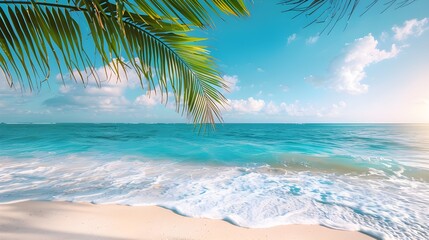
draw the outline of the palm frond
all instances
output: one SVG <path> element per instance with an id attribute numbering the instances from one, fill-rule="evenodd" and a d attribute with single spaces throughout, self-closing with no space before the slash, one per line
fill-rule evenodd
<path id="1" fill-rule="evenodd" d="M 304 15 L 310 18 L 310 20 L 306 27 L 313 24 L 318 23 L 326 24 L 322 32 L 326 31 L 331 32 L 340 21 L 344 20 L 347 24 L 351 17 L 359 10 L 361 16 L 368 12 L 372 8 L 378 4 L 382 4 L 382 12 L 384 12 L 388 9 L 393 8 L 400 8 L 409 5 L 417 0 L 372 0 L 368 1 L 354 0 L 283 0 L 279 3 L 287 8 L 283 12 L 293 12 L 298 13 L 294 16 L 296 17 Z"/>
<path id="2" fill-rule="evenodd" d="M 166 18 L 174 22 L 186 24 L 188 21 L 192 24 L 199 27 L 205 27 L 213 25 L 209 12 L 213 12 L 220 16 L 220 13 L 224 13 L 236 16 L 245 16 L 249 14 L 244 2 L 240 0 L 188 0 L 184 1 L 170 0 L 136 0 L 133 9 L 137 8 L 141 11 L 147 14 L 153 19 L 162 18 Z M 128 7 L 132 6 L 129 2 Z"/>
<path id="3" fill-rule="evenodd" d="M 219 107 L 227 101 L 218 89 L 226 87 L 216 68 L 216 64 L 205 46 L 198 44 L 205 39 L 188 36 L 194 25 L 201 28 L 212 27 L 211 12 L 240 16 L 249 14 L 243 0 L 188 0 L 184 1 L 168 0 L 139 0 L 133 1 L 119 0 L 115 1 L 103 0 L 92 1 L 88 0 L 69 0 L 60 5 L 57 1 L 0 1 L 0 67 L 11 87 L 16 81 L 21 86 L 28 86 L 31 90 L 40 88 L 40 84 L 50 78 L 52 64 L 58 66 L 62 77 L 69 76 L 76 81 L 82 81 L 85 85 L 85 76 L 91 76 L 99 81 L 95 68 L 95 59 L 89 57 L 88 51 L 94 51 L 85 48 L 80 23 L 84 20 L 89 28 L 95 50 L 101 63 L 118 75 L 122 69 L 132 68 L 136 72 L 142 86 L 153 90 L 158 84 L 160 93 L 167 99 L 169 91 L 173 92 L 178 112 L 186 113 L 196 123 L 213 123 L 217 120 L 222 120 Z M 84 69 L 84 73 L 75 69 Z"/>

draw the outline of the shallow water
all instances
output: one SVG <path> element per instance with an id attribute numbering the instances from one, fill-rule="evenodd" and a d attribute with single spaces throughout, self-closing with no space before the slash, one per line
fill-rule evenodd
<path id="1" fill-rule="evenodd" d="M 114 203 L 134 205 L 161 205 L 188 216 L 224 219 L 240 226 L 253 227 L 265 227 L 283 224 L 318 224 L 341 229 L 358 230 L 382 239 L 428 239 L 429 212 L 429 125 L 271 124 L 231 124 L 219 125 L 216 131 L 205 135 L 199 135 L 193 131 L 193 126 L 181 124 L 58 124 L 54 125 L 0 125 L 0 202 L 4 203 L 24 200 L 60 200 L 101 203 Z"/>

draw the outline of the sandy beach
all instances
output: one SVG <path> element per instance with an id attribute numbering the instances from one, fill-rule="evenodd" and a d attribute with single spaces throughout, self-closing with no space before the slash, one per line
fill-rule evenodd
<path id="1" fill-rule="evenodd" d="M 249 229 L 235 226 L 225 221 L 219 220 L 192 218 L 181 216 L 169 210 L 159 207 L 152 206 L 148 207 L 135 207 L 115 205 L 100 205 L 80 203 L 58 202 L 29 201 L 17 203 L 0 205 L 0 239 L 126 239 L 273 239 L 292 239 L 296 240 L 303 239 L 328 239 L 332 240 L 339 239 L 373 239 L 359 232 L 341 231 L 315 225 L 291 225 L 262 229 Z"/>

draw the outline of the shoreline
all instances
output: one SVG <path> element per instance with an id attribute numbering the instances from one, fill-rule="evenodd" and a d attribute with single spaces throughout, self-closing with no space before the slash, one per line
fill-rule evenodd
<path id="1" fill-rule="evenodd" d="M 49 201 L 25 201 L 5 204 L 0 204 L 0 239 L 107 239 L 111 240 L 128 239 L 251 239 L 290 239 L 299 240 L 322 239 L 338 240 L 343 239 L 359 240 L 374 239 L 372 237 L 359 232 L 337 230 L 318 225 L 284 225 L 268 228 L 243 228 L 221 220 L 185 217 L 177 214 L 170 210 L 156 206 L 97 205 L 98 204 Z"/>

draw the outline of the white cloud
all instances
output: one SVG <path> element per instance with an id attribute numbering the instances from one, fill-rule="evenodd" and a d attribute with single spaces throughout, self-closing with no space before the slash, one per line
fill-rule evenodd
<path id="1" fill-rule="evenodd" d="M 251 97 L 246 100 L 245 99 L 233 100 L 228 100 L 228 104 L 227 111 L 235 111 L 239 113 L 257 113 L 261 111 L 264 107 L 265 105 L 265 101 L 261 99 L 255 99 Z"/>
<path id="2" fill-rule="evenodd" d="M 147 93 L 139 96 L 135 99 L 134 103 L 137 105 L 140 105 L 148 107 L 153 107 L 164 102 L 162 101 L 164 100 L 160 92 L 159 88 L 158 88 L 154 90 L 147 91 Z"/>
<path id="3" fill-rule="evenodd" d="M 335 117 L 339 115 L 340 115 L 341 111 L 346 107 L 346 102 L 342 101 L 335 103 L 328 107 L 316 107 L 312 105 L 304 105 L 299 102 L 300 101 L 296 101 L 293 103 L 288 104 L 284 102 L 280 104 L 279 108 L 290 116 L 295 117 L 311 116 L 322 117 Z"/>
<path id="4" fill-rule="evenodd" d="M 78 78 L 76 83 L 71 80 L 66 82 L 66 84 L 59 87 L 59 95 L 48 99 L 44 101 L 44 105 L 60 110 L 68 109 L 72 108 L 76 109 L 92 109 L 98 111 L 112 111 L 116 109 L 123 109 L 131 104 L 129 100 L 125 96 L 125 92 L 127 88 L 133 88 L 139 84 L 139 80 L 135 71 L 131 70 L 120 69 L 119 76 L 111 69 L 105 66 L 94 69 L 86 69 L 86 71 L 81 71 L 75 70 L 73 75 Z M 99 78 L 95 78 L 92 72 L 96 73 Z M 57 75 L 57 79 L 60 80 L 61 76 Z"/>
<path id="5" fill-rule="evenodd" d="M 97 68 L 88 68 L 84 70 L 74 70 L 72 75 L 76 77 L 76 81 L 81 85 L 84 84 L 91 91 L 95 91 L 94 94 L 101 94 L 105 93 L 111 96 L 112 90 L 124 89 L 128 87 L 134 88 L 135 86 L 140 84 L 139 81 L 138 76 L 134 69 L 128 68 L 123 68 L 119 65 L 119 75 L 113 70 L 116 66 L 115 59 L 108 65 Z M 62 80 L 60 73 L 56 77 L 58 81 Z M 91 73 L 95 73 L 96 77 Z M 67 91 L 67 89 L 63 89 L 63 91 Z M 120 94 L 120 92 L 116 92 L 116 94 Z M 97 88 L 98 90 L 92 89 Z"/>
<path id="6" fill-rule="evenodd" d="M 297 36 L 297 34 L 295 33 L 291 34 L 293 35 L 288 36 L 287 40 L 287 44 L 289 44 L 296 40 Z"/>
<path id="7" fill-rule="evenodd" d="M 231 75 L 224 75 L 223 78 L 224 79 L 226 84 L 228 88 L 229 89 L 227 89 L 229 93 L 240 90 L 240 87 L 236 84 L 238 84 L 239 80 L 237 75 L 229 76 Z"/>
<path id="8" fill-rule="evenodd" d="M 280 109 L 285 112 L 290 116 L 298 117 L 305 116 L 309 116 L 316 115 L 315 112 L 314 107 L 310 105 L 311 106 L 302 106 L 299 101 L 295 101 L 294 103 L 290 103 L 290 104 L 283 102 L 280 105 Z"/>
<path id="9" fill-rule="evenodd" d="M 265 70 L 259 67 L 255 70 L 257 70 L 257 72 L 265 72 Z"/>
<path id="10" fill-rule="evenodd" d="M 366 76 L 365 68 L 372 64 L 395 57 L 399 53 L 399 49 L 393 44 L 390 51 L 377 49 L 378 41 L 370 34 L 362 38 L 357 39 L 346 47 L 344 54 L 338 58 L 333 63 L 331 80 L 334 84 L 333 87 L 338 91 L 342 91 L 354 94 L 365 93 L 368 89 L 368 85 L 360 83 Z"/>
<path id="11" fill-rule="evenodd" d="M 274 102 L 270 101 L 266 107 L 265 112 L 268 114 L 273 115 L 278 114 L 281 110 Z"/>
<path id="12" fill-rule="evenodd" d="M 339 92 L 345 92 L 351 94 L 361 94 L 368 91 L 368 85 L 361 83 L 361 82 L 366 76 L 365 70 L 369 65 L 388 59 L 395 57 L 399 52 L 399 50 L 394 43 L 389 51 L 377 49 L 378 42 L 370 33 L 367 36 L 356 39 L 351 43 L 346 45 L 346 47 L 341 55 L 331 62 L 330 72 L 328 78 L 319 78 L 311 75 L 305 79 L 310 82 L 317 85 L 328 85 L 328 87 L 332 88 Z"/>
<path id="13" fill-rule="evenodd" d="M 326 86 L 334 89 L 339 92 L 345 92 L 351 94 L 358 94 L 367 93 L 369 86 L 362 83 L 366 76 L 366 68 L 371 65 L 387 59 L 393 58 L 404 48 L 408 45 L 403 45 L 399 48 L 393 43 L 390 50 L 382 50 L 378 48 L 378 42 L 370 33 L 367 36 L 353 40 L 354 42 L 347 44 L 342 54 L 332 61 L 330 67 L 330 71 L 327 77 L 316 77 L 312 75 L 304 78 L 307 81 L 317 86 Z M 393 26 L 392 30 L 394 33 L 394 39 L 401 41 L 406 39 L 411 36 L 419 36 L 428 29 L 429 18 L 424 18 L 420 20 L 416 19 L 407 20 L 400 26 Z M 380 36 L 381 41 L 385 41 L 389 38 L 389 34 L 383 31 Z"/>
<path id="14" fill-rule="evenodd" d="M 68 81 L 66 85 L 60 86 L 58 95 L 44 101 L 43 104 L 56 110 L 80 110 L 91 109 L 92 111 L 117 112 L 124 112 L 135 111 L 142 107 L 151 108 L 159 104 L 169 103 L 165 106 L 170 109 L 175 109 L 175 101 L 174 94 L 170 91 L 164 95 L 158 85 L 133 99 L 128 94 L 133 94 L 127 91 L 140 86 L 140 82 L 136 72 L 130 69 L 120 69 L 118 77 L 109 67 L 100 67 L 91 71 L 98 73 L 98 85 L 95 78 L 91 75 L 89 70 L 80 72 L 82 75 L 84 84 L 81 83 L 82 79 L 77 79 L 77 84 L 73 81 Z M 233 84 L 233 89 L 239 89 L 235 85 L 238 81 L 237 76 L 226 76 Z M 80 76 L 77 71 L 75 69 L 75 76 Z M 57 76 L 57 80 L 61 80 L 61 76 Z M 127 79 L 120 81 L 117 79 Z"/>
<path id="15" fill-rule="evenodd" d="M 310 36 L 310 37 L 306 39 L 306 44 L 311 45 L 311 44 L 315 44 L 319 39 L 319 35 L 314 35 L 316 36 Z"/>
<path id="16" fill-rule="evenodd" d="M 401 41 L 406 39 L 411 36 L 420 36 L 424 31 L 428 29 L 427 26 L 429 20 L 428 18 L 424 18 L 420 20 L 416 19 L 413 19 L 405 21 L 402 26 L 396 26 L 392 27 L 392 31 L 394 32 L 394 38 L 397 40 Z"/>
<path id="17" fill-rule="evenodd" d="M 251 97 L 247 99 L 228 100 L 228 106 L 226 106 L 226 111 L 230 112 L 234 112 L 242 114 L 259 114 L 261 113 L 269 115 L 287 115 L 291 117 L 304 117 L 308 116 L 321 117 L 335 117 L 340 115 L 341 111 L 346 107 L 346 103 L 342 101 L 332 104 L 329 106 L 315 106 L 311 104 L 303 104 L 298 101 L 291 103 L 281 102 L 279 105 L 272 101 L 269 101 L 268 104 L 262 99 L 255 99 Z"/>

